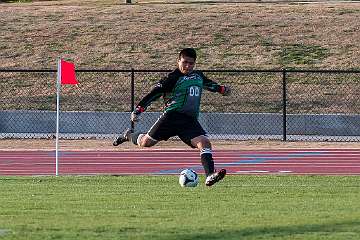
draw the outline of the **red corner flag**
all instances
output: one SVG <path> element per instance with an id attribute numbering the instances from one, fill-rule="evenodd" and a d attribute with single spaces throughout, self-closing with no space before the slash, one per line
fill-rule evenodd
<path id="1" fill-rule="evenodd" d="M 65 61 L 61 59 L 60 62 L 60 83 L 63 84 L 69 84 L 74 85 L 78 84 L 78 81 L 76 79 L 75 71 L 75 67 L 73 63 Z"/>

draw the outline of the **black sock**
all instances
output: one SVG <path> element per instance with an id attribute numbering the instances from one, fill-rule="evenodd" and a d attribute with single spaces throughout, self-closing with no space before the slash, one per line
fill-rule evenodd
<path id="1" fill-rule="evenodd" d="M 140 132 L 133 132 L 135 133 L 131 133 L 127 136 L 129 141 L 131 141 L 133 144 L 138 145 L 137 140 L 140 134 L 143 134 Z"/>
<path id="2" fill-rule="evenodd" d="M 207 176 L 208 176 L 215 172 L 214 167 L 214 162 L 212 156 L 211 149 L 202 149 L 201 152 L 201 162 L 204 168 L 205 174 Z"/>

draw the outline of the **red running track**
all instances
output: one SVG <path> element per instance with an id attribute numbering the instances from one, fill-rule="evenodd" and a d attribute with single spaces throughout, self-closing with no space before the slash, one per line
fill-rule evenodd
<path id="1" fill-rule="evenodd" d="M 278 150 L 217 150 L 213 152 L 216 168 L 226 168 L 229 174 L 288 174 L 303 175 L 307 174 L 316 175 L 360 175 L 360 149 L 282 149 Z M 126 151 L 62 151 L 59 155 L 59 173 L 62 175 L 89 175 L 100 174 L 123 175 L 149 175 L 178 174 L 183 168 L 191 168 L 203 174 L 198 151 L 192 150 L 156 150 Z M 0 175 L 55 175 L 55 151 L 0 151 Z"/>

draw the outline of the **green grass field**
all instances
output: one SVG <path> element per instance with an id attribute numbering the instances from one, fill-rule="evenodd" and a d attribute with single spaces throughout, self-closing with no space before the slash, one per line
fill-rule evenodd
<path id="1" fill-rule="evenodd" d="M 176 176 L 126 176 L 122 177 L 106 176 L 18 177 L 4 177 L 0 178 L 0 239 L 199 239 L 352 239 L 360 239 L 360 185 L 358 177 L 324 176 L 229 176 L 222 182 L 210 188 L 201 185 L 195 188 L 182 188 L 178 185 Z"/>

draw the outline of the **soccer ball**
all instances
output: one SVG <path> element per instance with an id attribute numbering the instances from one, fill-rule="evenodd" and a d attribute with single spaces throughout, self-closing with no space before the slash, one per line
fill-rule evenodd
<path id="1" fill-rule="evenodd" d="M 194 170 L 190 169 L 185 169 L 180 173 L 179 180 L 179 184 L 183 187 L 195 187 L 198 185 L 199 181 L 198 175 Z"/>

